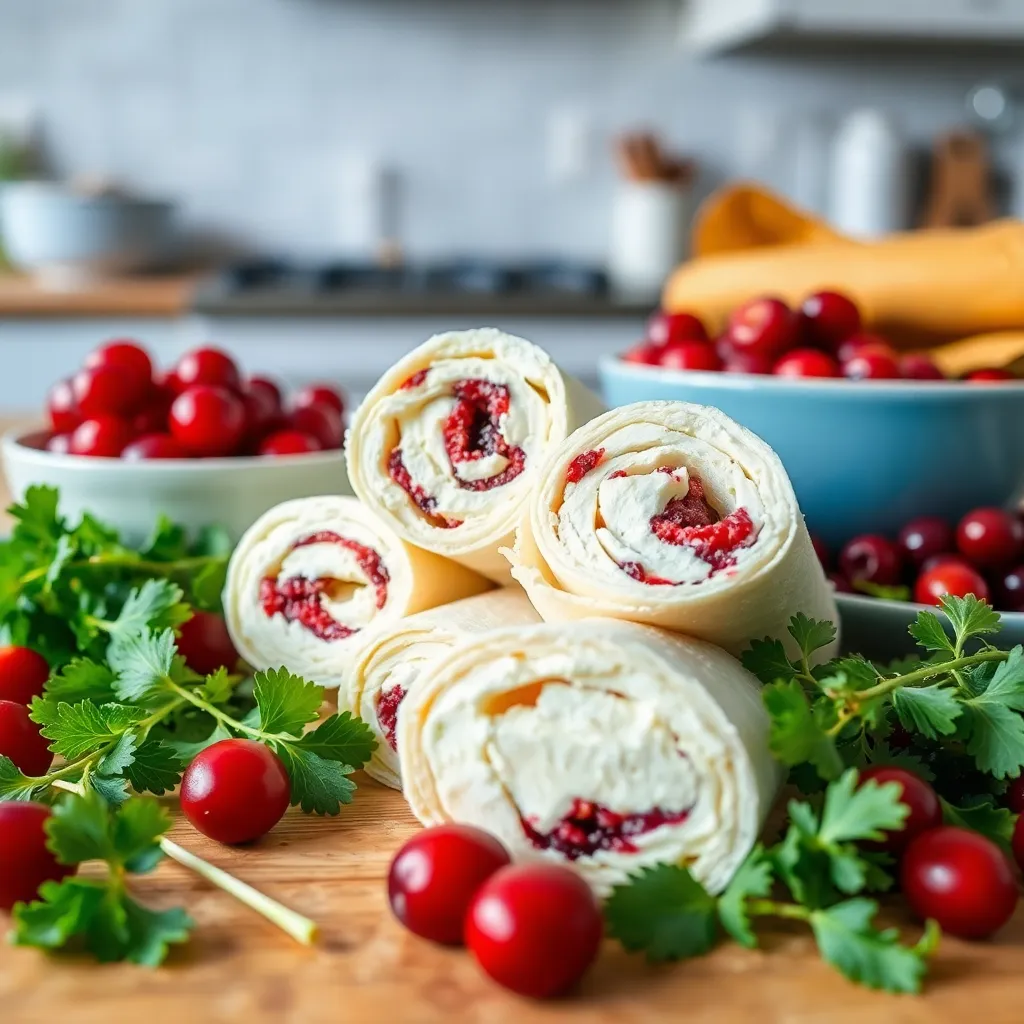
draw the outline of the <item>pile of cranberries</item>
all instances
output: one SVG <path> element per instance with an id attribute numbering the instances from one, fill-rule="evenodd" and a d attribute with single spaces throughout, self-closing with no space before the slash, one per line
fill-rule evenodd
<path id="1" fill-rule="evenodd" d="M 602 910 L 588 885 L 571 868 L 545 863 L 513 865 L 503 844 L 487 833 L 469 826 L 450 824 L 427 829 L 403 845 L 392 862 L 388 882 L 389 901 L 394 914 L 405 927 L 421 937 L 446 945 L 466 945 L 483 970 L 500 984 L 522 995 L 539 999 L 559 996 L 577 984 L 597 956 L 603 934 Z"/>
<path id="2" fill-rule="evenodd" d="M 733 311 L 721 336 L 712 340 L 700 318 L 688 313 L 656 313 L 648 323 L 646 338 L 621 356 L 626 362 L 679 370 L 719 371 L 776 375 L 793 378 L 846 378 L 856 380 L 907 379 L 925 381 L 946 379 L 937 365 L 924 354 L 899 354 L 884 337 L 864 331 L 860 311 L 852 299 L 836 291 L 821 291 L 809 296 L 796 310 L 777 297 L 765 296 L 748 301 Z M 968 381 L 987 382 L 1017 379 L 1008 369 L 978 369 L 965 376 Z"/>
<path id="3" fill-rule="evenodd" d="M 244 379 L 233 357 L 218 349 L 207 347 L 189 351 L 166 373 L 156 372 L 149 352 L 132 340 L 113 340 L 92 352 L 76 375 L 55 384 L 48 394 L 47 409 L 52 432 L 44 443 L 47 450 L 63 454 L 136 460 L 197 458 L 245 455 L 294 455 L 342 447 L 344 400 L 338 389 L 324 384 L 298 390 L 286 408 L 279 385 L 263 376 Z"/>
<path id="4" fill-rule="evenodd" d="M 894 540 L 881 534 L 864 534 L 851 539 L 841 550 L 835 566 L 829 551 L 817 538 L 812 538 L 821 562 L 839 592 L 872 591 L 874 587 L 908 587 L 911 598 L 921 604 L 938 605 L 945 594 L 961 597 L 972 594 L 1004 612 L 1024 612 L 1024 518 L 1002 509 L 987 507 L 968 512 L 955 526 L 938 517 L 922 516 L 907 523 Z"/>

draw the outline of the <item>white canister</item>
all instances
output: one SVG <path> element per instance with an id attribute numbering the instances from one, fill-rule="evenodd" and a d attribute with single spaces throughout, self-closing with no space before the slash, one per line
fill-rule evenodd
<path id="1" fill-rule="evenodd" d="M 876 238 L 907 227 L 909 218 L 910 185 L 907 152 L 903 138 L 894 124 L 883 112 L 871 108 L 851 112 L 840 125 L 833 143 L 829 195 L 830 220 L 838 230 L 857 238 Z"/>
<path id="2" fill-rule="evenodd" d="M 613 202 L 608 270 L 612 287 L 618 294 L 641 300 L 656 299 L 660 294 L 664 282 L 685 256 L 687 218 L 689 211 L 688 193 L 677 184 L 659 181 L 621 181 L 618 186 Z"/>

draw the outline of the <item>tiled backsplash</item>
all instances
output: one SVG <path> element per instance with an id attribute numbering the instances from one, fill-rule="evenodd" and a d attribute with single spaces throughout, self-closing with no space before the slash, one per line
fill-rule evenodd
<path id="1" fill-rule="evenodd" d="M 145 190 L 180 197 L 187 221 L 268 247 L 310 252 L 332 249 L 343 236 L 341 186 L 345 163 L 362 156 L 398 170 L 404 184 L 401 239 L 413 254 L 477 251 L 496 254 L 553 251 L 600 258 L 606 242 L 608 197 L 615 177 L 607 147 L 614 132 L 647 123 L 701 158 L 703 189 L 741 168 L 750 125 L 815 111 L 837 113 L 865 103 L 890 109 L 919 144 L 961 118 L 963 93 L 975 80 L 1013 68 L 1012 57 L 907 53 L 733 57 L 701 63 L 690 60 L 677 44 L 678 0 L 0 0 L 0 95 L 28 95 L 39 105 L 53 162 L 63 172 L 104 172 Z M 555 184 L 548 173 L 544 135 L 553 110 L 578 109 L 591 127 L 591 167 L 576 181 Z"/>

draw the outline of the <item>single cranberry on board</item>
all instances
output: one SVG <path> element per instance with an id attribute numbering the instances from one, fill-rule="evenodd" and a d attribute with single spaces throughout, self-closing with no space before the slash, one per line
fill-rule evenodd
<path id="1" fill-rule="evenodd" d="M 732 347 L 738 352 L 756 353 L 763 356 L 776 357 L 796 345 L 798 334 L 797 319 L 792 310 L 781 299 L 773 297 L 762 297 L 747 302 L 733 310 L 728 320 L 726 335 Z"/>
<path id="2" fill-rule="evenodd" d="M 930 568 L 923 569 L 914 586 L 914 600 L 918 603 L 938 606 L 941 602 L 941 598 L 948 595 L 962 597 L 972 594 L 981 600 L 988 601 L 990 596 L 989 588 L 984 578 L 973 568 L 965 563 L 954 558 L 943 559 L 940 555 L 940 560 Z"/>
<path id="3" fill-rule="evenodd" d="M 183 656 L 189 668 L 203 676 L 211 674 L 223 667 L 232 673 L 238 665 L 239 656 L 229 634 L 223 617 L 215 613 L 195 610 L 191 618 L 181 625 L 177 645 L 179 654 Z"/>
<path id="4" fill-rule="evenodd" d="M 169 376 L 169 380 L 180 392 L 197 385 L 221 387 L 233 392 L 239 388 L 241 378 L 237 365 L 229 354 L 213 347 L 205 347 L 190 351 L 182 356 Z"/>
<path id="5" fill-rule="evenodd" d="M 168 459 L 185 459 L 189 457 L 189 452 L 171 435 L 163 433 L 155 433 L 139 437 L 124 448 L 121 454 L 121 458 L 128 461 L 138 461 Z"/>
<path id="6" fill-rule="evenodd" d="M 774 365 L 773 373 L 779 376 L 795 378 L 834 378 L 842 376 L 840 367 L 836 360 L 826 353 L 816 349 L 795 349 L 782 356 Z"/>
<path id="7" fill-rule="evenodd" d="M 1016 516 L 1000 508 L 986 507 L 969 511 L 958 523 L 956 533 L 956 545 L 961 554 L 975 565 L 988 568 L 1013 563 L 1024 549 L 1024 527 Z"/>
<path id="8" fill-rule="evenodd" d="M 48 807 L 34 802 L 0 801 L 0 910 L 8 911 L 18 902 L 31 902 L 37 898 L 40 886 L 46 881 L 59 881 L 77 871 L 76 867 L 60 864 L 48 847 L 45 826 L 52 813 Z"/>
<path id="9" fill-rule="evenodd" d="M 799 310 L 800 330 L 806 342 L 835 353 L 841 343 L 861 330 L 861 315 L 858 307 L 849 297 L 839 292 L 826 290 L 812 294 L 805 299 Z"/>
<path id="10" fill-rule="evenodd" d="M 28 710 L 24 705 L 8 700 L 0 700 L 0 754 L 10 759 L 23 774 L 32 777 L 40 777 L 48 772 L 53 761 L 53 755 L 49 749 L 49 741 L 41 735 L 41 726 L 31 721 Z"/>
<path id="11" fill-rule="evenodd" d="M 927 830 L 939 827 L 942 823 L 942 808 L 935 790 L 922 778 L 909 770 L 893 766 L 878 766 L 862 769 L 859 773 L 860 784 L 872 780 L 881 785 L 894 782 L 900 789 L 900 802 L 910 810 L 900 830 L 885 831 L 883 840 L 872 845 L 898 855 L 919 835 Z"/>
<path id="12" fill-rule="evenodd" d="M 899 532 L 897 541 L 905 557 L 914 565 L 922 565 L 927 559 L 954 551 L 955 537 L 952 527 L 942 517 L 932 516 L 921 516 L 910 521 Z"/>
<path id="13" fill-rule="evenodd" d="M 475 895 L 466 916 L 465 939 L 472 955 L 491 979 L 521 995 L 542 1000 L 562 995 L 578 983 L 596 958 L 603 936 L 603 920 L 599 904 L 586 882 L 570 868 L 545 862 L 505 867 L 490 877 Z"/>
<path id="14" fill-rule="evenodd" d="M 917 353 L 900 356 L 899 365 L 901 376 L 906 379 L 925 380 L 945 380 L 946 376 L 930 357 Z"/>
<path id="15" fill-rule="evenodd" d="M 685 370 L 716 371 L 721 369 L 721 361 L 713 345 L 705 341 L 694 340 L 672 341 L 660 348 L 659 364 L 666 369 Z"/>
<path id="16" fill-rule="evenodd" d="M 261 442 L 258 449 L 258 454 L 264 456 L 282 456 L 300 454 L 306 454 L 323 450 L 319 441 L 311 435 L 295 430 L 283 430 L 272 434 Z"/>
<path id="17" fill-rule="evenodd" d="M 71 434 L 69 445 L 69 454 L 95 457 L 118 458 L 133 436 L 130 425 L 124 420 L 111 416 L 99 416 L 84 420 Z"/>
<path id="18" fill-rule="evenodd" d="M 0 699 L 24 705 L 30 704 L 34 697 L 41 695 L 50 672 L 48 662 L 35 651 L 25 647 L 10 645 L 0 648 Z"/>
<path id="19" fill-rule="evenodd" d="M 431 941 L 446 945 L 461 945 L 467 911 L 477 891 L 490 876 L 510 863 L 510 857 L 504 846 L 490 834 L 474 827 L 458 824 L 446 824 L 426 829 L 408 841 L 396 854 L 389 869 L 388 892 L 390 906 L 397 919 L 412 932 Z"/>
<path id="20" fill-rule="evenodd" d="M 902 571 L 902 553 L 896 544 L 884 536 L 877 534 L 865 534 L 852 539 L 843 547 L 839 557 L 839 566 L 845 577 L 853 583 L 861 581 L 888 586 L 899 584 Z"/>
<path id="21" fill-rule="evenodd" d="M 245 424 L 244 406 L 237 396 L 223 387 L 200 385 L 186 390 L 175 399 L 170 411 L 170 426 L 173 437 L 193 455 L 208 457 L 227 456 L 236 453 L 243 436 Z"/>
<path id="22" fill-rule="evenodd" d="M 268 746 L 248 739 L 226 739 L 213 744 L 199 753 L 186 770 L 182 778 L 180 797 L 182 811 L 197 830 L 218 842 L 234 845 L 255 841 L 270 831 L 282 818 L 290 803 L 291 785 L 289 776 L 281 760 Z"/>
<path id="23" fill-rule="evenodd" d="M 47 409 L 51 425 L 54 431 L 58 433 L 71 433 L 83 419 L 82 412 L 78 409 L 70 380 L 61 380 L 52 386 L 47 397 Z"/>
<path id="24" fill-rule="evenodd" d="M 109 341 L 88 355 L 84 364 L 87 370 L 106 366 L 116 367 L 130 379 L 131 392 L 141 400 L 151 388 L 153 380 L 153 366 L 151 358 L 145 349 L 136 342 L 125 339 Z"/>
<path id="25" fill-rule="evenodd" d="M 900 379 L 901 375 L 898 356 L 888 345 L 862 344 L 855 349 L 852 354 L 842 363 L 843 373 L 847 378 L 855 380 L 879 380 Z"/>
<path id="26" fill-rule="evenodd" d="M 634 364 L 655 366 L 659 364 L 662 346 L 649 342 L 640 342 L 624 352 L 620 357 L 621 361 Z"/>
<path id="27" fill-rule="evenodd" d="M 707 341 L 708 335 L 705 325 L 697 316 L 687 313 L 668 313 L 660 311 L 652 315 L 648 322 L 646 336 L 648 341 L 660 346 L 676 342 L 692 340 Z"/>
<path id="28" fill-rule="evenodd" d="M 945 932 L 966 939 L 983 939 L 993 934 L 1010 920 L 1018 900 L 1017 884 L 1006 857 L 995 843 L 976 832 L 945 825 L 923 833 L 912 842 L 904 853 L 900 871 L 902 891 L 912 911 L 921 919 L 933 918 Z"/>

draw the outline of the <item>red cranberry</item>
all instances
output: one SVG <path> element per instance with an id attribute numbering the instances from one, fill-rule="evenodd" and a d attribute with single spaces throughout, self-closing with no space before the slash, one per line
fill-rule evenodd
<path id="1" fill-rule="evenodd" d="M 143 401 L 152 384 L 153 368 L 150 357 L 144 348 L 131 340 L 116 340 L 103 345 L 88 356 L 85 361 L 85 368 L 92 369 L 108 366 L 113 366 L 120 370 L 130 381 L 130 389 L 137 402 Z"/>
<path id="2" fill-rule="evenodd" d="M 210 675 L 222 667 L 233 673 L 240 658 L 234 646 L 222 615 L 196 610 L 191 618 L 181 626 L 177 645 L 178 651 L 184 658 L 189 668 L 203 676 Z"/>
<path id="3" fill-rule="evenodd" d="M 843 364 L 843 372 L 847 378 L 855 380 L 868 379 L 873 380 L 900 379 L 900 370 L 898 356 L 888 345 L 874 345 L 862 344 L 857 347 L 853 353 Z"/>
<path id="4" fill-rule="evenodd" d="M 78 425 L 82 419 L 81 411 L 78 409 L 70 380 L 63 380 L 53 385 L 48 394 L 47 401 L 47 407 L 50 421 L 54 431 L 58 433 L 71 433 Z"/>
<path id="5" fill-rule="evenodd" d="M 950 595 L 960 597 L 972 594 L 984 601 L 989 601 L 989 591 L 986 581 L 972 568 L 966 564 L 955 560 L 945 560 L 932 567 L 921 572 L 914 586 L 914 598 L 917 603 L 939 606 L 942 596 Z"/>
<path id="6" fill-rule="evenodd" d="M 250 392 L 257 392 L 262 394 L 271 402 L 278 413 L 282 412 L 283 402 L 281 388 L 272 380 L 265 377 L 254 376 L 246 383 L 246 390 Z"/>
<path id="7" fill-rule="evenodd" d="M 900 357 L 899 364 L 901 376 L 906 379 L 927 380 L 946 380 L 945 375 L 932 359 L 922 354 L 911 354 Z"/>
<path id="8" fill-rule="evenodd" d="M 144 399 L 145 394 L 133 389 L 131 376 L 117 366 L 108 365 L 79 371 L 72 379 L 72 388 L 77 406 L 84 417 L 95 417 L 105 415 L 126 416 Z"/>
<path id="9" fill-rule="evenodd" d="M 523 996 L 541 999 L 563 994 L 577 983 L 596 958 L 603 936 L 603 921 L 599 905 L 588 885 L 572 869 L 554 864 L 538 863 L 505 867 L 490 877 L 476 893 L 466 917 L 465 932 L 467 946 L 484 971 L 500 984 Z"/>
<path id="10" fill-rule="evenodd" d="M 836 572 L 831 572 L 826 575 L 832 584 L 836 593 L 852 594 L 856 592 L 847 579 L 842 573 Z"/>
<path id="11" fill-rule="evenodd" d="M 34 697 L 41 695 L 50 672 L 48 662 L 35 651 L 24 647 L 10 645 L 0 648 L 0 699 L 23 705 L 29 705 Z"/>
<path id="12" fill-rule="evenodd" d="M 1024 565 L 1020 565 L 1002 574 L 996 589 L 997 606 L 1003 611 L 1018 612 L 1024 612 Z"/>
<path id="13" fill-rule="evenodd" d="M 282 456 L 304 454 L 323 450 L 318 440 L 308 434 L 293 430 L 284 430 L 273 434 L 262 441 L 257 452 L 263 456 Z"/>
<path id="14" fill-rule="evenodd" d="M 966 375 L 965 380 L 977 383 L 987 383 L 1009 381 L 1017 380 L 1016 375 L 1010 371 L 1004 368 L 985 368 L 972 371 Z"/>
<path id="15" fill-rule="evenodd" d="M 841 364 L 847 362 L 860 348 L 868 346 L 880 346 L 887 349 L 892 349 L 886 339 L 879 335 L 865 332 L 861 332 L 852 336 L 841 343 L 836 351 L 837 358 Z"/>
<path id="16" fill-rule="evenodd" d="M 237 365 L 228 354 L 216 348 L 206 347 L 191 351 L 182 356 L 173 371 L 172 382 L 179 392 L 197 385 L 204 385 L 224 388 L 230 391 L 238 390 L 240 383 L 240 375 Z"/>
<path id="17" fill-rule="evenodd" d="M 827 571 L 831 568 L 832 560 L 831 552 L 823 540 L 815 534 L 810 535 L 812 545 L 816 555 L 823 569 Z"/>
<path id="18" fill-rule="evenodd" d="M 132 439 L 131 427 L 123 420 L 112 416 L 100 416 L 83 421 L 72 433 L 69 444 L 69 454 L 97 457 L 117 458 Z"/>
<path id="19" fill-rule="evenodd" d="M 178 396 L 171 408 L 170 424 L 173 437 L 192 454 L 207 457 L 232 455 L 238 448 L 245 428 L 245 411 L 240 398 L 221 387 L 201 385 L 188 389 Z"/>
<path id="20" fill-rule="evenodd" d="M 958 524 L 956 534 L 957 547 L 962 555 L 976 565 L 987 567 L 1010 564 L 1017 558 L 1024 546 L 1024 528 L 1015 516 L 999 508 L 986 507 L 973 510 L 965 515 Z"/>
<path id="21" fill-rule="evenodd" d="M 797 337 L 797 320 L 791 309 L 780 298 L 764 297 L 747 302 L 733 311 L 729 318 L 726 334 L 732 347 L 738 352 L 751 353 L 772 357 L 778 356 L 795 345 Z"/>
<path id="22" fill-rule="evenodd" d="M 189 453 L 173 436 L 166 434 L 151 434 L 140 437 L 125 447 L 121 453 L 121 458 L 130 461 L 139 461 L 157 459 L 181 459 L 188 458 Z"/>
<path id="23" fill-rule="evenodd" d="M 17 902 L 29 903 L 37 898 L 39 889 L 45 881 L 58 881 L 74 873 L 76 867 L 60 864 L 48 847 L 45 825 L 51 815 L 51 809 L 37 802 L 0 802 L 0 910 L 9 911 Z"/>
<path id="24" fill-rule="evenodd" d="M 295 394 L 292 404 L 294 409 L 300 409 L 312 406 L 326 405 L 330 407 L 340 415 L 344 413 L 344 399 L 340 391 L 331 385 L 323 384 L 313 384 L 303 388 Z"/>
<path id="25" fill-rule="evenodd" d="M 642 365 L 658 365 L 662 346 L 648 342 L 641 342 L 624 352 L 620 358 L 624 362 Z"/>
<path id="26" fill-rule="evenodd" d="M 463 941 L 463 928 L 468 908 L 480 886 L 493 874 L 510 863 L 509 854 L 501 843 L 488 833 L 466 825 L 449 824 L 426 829 L 407 842 L 394 857 L 389 871 L 388 890 L 390 905 L 397 919 L 409 930 L 426 939 L 446 945 L 460 945 Z"/>
<path id="27" fill-rule="evenodd" d="M 772 373 L 775 361 L 773 356 L 754 352 L 742 352 L 735 349 L 726 337 L 722 337 L 716 343 L 716 349 L 726 372 L 743 373 L 763 375 Z"/>
<path id="28" fill-rule="evenodd" d="M 198 754 L 183 775 L 180 793 L 180 803 L 183 812 L 196 829 L 215 841 L 227 844 L 240 844 L 254 841 L 269 832 L 281 819 L 290 804 L 291 783 L 283 763 L 269 747 L 251 740 L 227 739 L 213 744 Z"/>
<path id="29" fill-rule="evenodd" d="M 937 567 L 951 562 L 967 568 L 973 568 L 970 564 L 958 554 L 954 553 L 942 553 L 925 559 L 920 568 L 920 573 L 928 572 Z"/>
<path id="30" fill-rule="evenodd" d="M 240 395 L 245 413 L 245 436 L 253 444 L 262 439 L 276 427 L 282 418 L 281 410 L 271 394 L 264 388 L 253 388 L 249 383 L 242 388 Z"/>
<path id="31" fill-rule="evenodd" d="M 1024 814 L 1017 819 L 1012 837 L 1011 844 L 1013 855 L 1019 869 L 1024 871 L 1024 825 L 1021 824 L 1024 819 Z"/>
<path id="32" fill-rule="evenodd" d="M 935 919 L 944 932 L 966 939 L 982 939 L 994 933 L 1010 919 L 1018 901 L 1017 885 L 1006 857 L 995 844 L 978 833 L 954 827 L 940 827 L 924 833 L 913 841 L 904 854 L 900 873 L 902 890 L 911 909 L 918 917 Z"/>
<path id="33" fill-rule="evenodd" d="M 7 700 L 0 700 L 0 755 L 8 757 L 23 774 L 33 777 L 40 777 L 47 773 L 53 761 L 53 755 L 49 750 L 49 741 L 41 735 L 41 727 L 30 720 L 27 708 L 22 704 Z"/>
<path id="34" fill-rule="evenodd" d="M 340 414 L 331 407 L 323 405 L 312 405 L 296 409 L 288 416 L 288 425 L 291 430 L 307 434 L 315 438 L 325 450 L 341 448 L 344 435 L 344 427 Z"/>
<path id="35" fill-rule="evenodd" d="M 671 314 L 659 311 L 653 315 L 648 322 L 646 336 L 648 341 L 658 346 L 684 341 L 708 341 L 708 334 L 704 324 L 698 317 L 688 313 L 675 313 Z"/>
<path id="36" fill-rule="evenodd" d="M 954 547 L 954 532 L 948 523 L 940 517 L 932 516 L 922 516 L 912 520 L 905 525 L 898 535 L 898 544 L 907 558 L 915 565 L 920 565 L 927 559 L 952 551 Z"/>
<path id="37" fill-rule="evenodd" d="M 835 291 L 822 291 L 809 296 L 800 307 L 800 324 L 802 333 L 807 342 L 834 353 L 843 341 L 859 332 L 861 328 L 861 317 L 859 309 L 849 297 Z"/>
<path id="38" fill-rule="evenodd" d="M 816 349 L 796 349 L 782 356 L 775 364 L 773 371 L 775 375 L 797 378 L 832 378 L 841 376 L 839 364 L 828 354 Z"/>
<path id="39" fill-rule="evenodd" d="M 899 548 L 893 542 L 878 534 L 866 534 L 854 538 L 845 545 L 839 556 L 839 565 L 844 575 L 852 582 L 860 580 L 872 583 L 889 586 L 899 583 L 902 570 L 902 556 Z"/>
<path id="40" fill-rule="evenodd" d="M 1014 813 L 1021 814 L 1024 810 L 1024 774 L 1023 774 L 1010 781 L 1005 796 L 1005 804 Z"/>
<path id="41" fill-rule="evenodd" d="M 53 434 L 47 440 L 45 444 L 45 449 L 50 452 L 57 454 L 70 454 L 70 448 L 71 434 Z"/>
<path id="42" fill-rule="evenodd" d="M 669 342 L 660 349 L 660 365 L 665 368 L 679 370 L 717 371 L 721 369 L 721 361 L 715 349 L 709 342 L 690 340 Z"/>
<path id="43" fill-rule="evenodd" d="M 900 853 L 920 834 L 930 829 L 939 827 L 942 823 L 942 811 L 939 799 L 934 790 L 927 782 L 911 771 L 899 767 L 879 766 L 860 770 L 861 784 L 872 779 L 880 785 L 893 782 L 900 787 L 900 801 L 910 809 L 901 829 L 884 832 L 885 839 L 876 845 L 892 853 Z"/>

